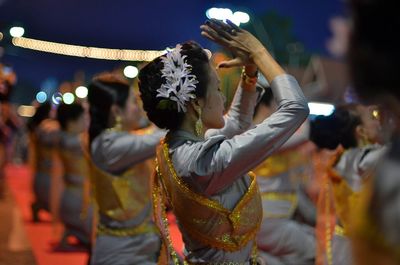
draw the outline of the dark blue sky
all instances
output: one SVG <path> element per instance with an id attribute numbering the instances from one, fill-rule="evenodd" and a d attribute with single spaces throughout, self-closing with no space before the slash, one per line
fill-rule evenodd
<path id="1" fill-rule="evenodd" d="M 225 6 L 234 10 L 244 10 L 260 15 L 272 10 L 282 16 L 286 16 L 292 19 L 294 35 L 299 41 L 303 42 L 307 51 L 314 53 L 326 54 L 325 43 L 330 35 L 328 23 L 330 17 L 345 14 L 345 8 L 343 0 L 261 0 L 239 1 L 235 0 L 218 2 L 201 0 L 185 1 L 152 1 L 116 0 L 112 1 L 96 0 L 0 0 L 0 29 L 3 33 L 7 32 L 10 25 L 19 23 L 25 27 L 27 37 L 74 44 L 102 47 L 137 49 L 161 49 L 189 39 L 195 40 L 207 47 L 213 46 L 199 35 L 199 25 L 206 19 L 204 11 L 213 6 Z M 126 62 L 114 62 L 68 57 L 24 50 L 10 46 L 9 41 L 5 38 L 0 44 L 4 47 L 6 52 L 1 61 L 11 64 L 17 72 L 21 84 L 25 87 L 29 84 L 38 89 L 41 83 L 48 76 L 56 77 L 60 81 L 71 79 L 77 70 L 82 70 L 88 73 L 88 78 L 93 73 L 111 69 Z"/>

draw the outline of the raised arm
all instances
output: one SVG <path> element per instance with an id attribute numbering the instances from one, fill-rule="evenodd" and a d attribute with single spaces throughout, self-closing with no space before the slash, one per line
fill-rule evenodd
<path id="1" fill-rule="evenodd" d="M 273 152 L 279 148 L 297 129 L 301 125 L 308 115 L 308 108 L 306 100 L 297 82 L 292 76 L 286 75 L 282 75 L 275 78 L 271 84 L 275 98 L 279 106 L 277 111 L 254 128 L 228 139 L 219 136 L 211 137 L 204 142 L 198 143 L 193 146 L 189 146 L 191 155 L 189 157 L 186 155 L 189 150 L 185 150 L 185 147 L 177 152 L 177 156 L 173 162 L 176 166 L 182 163 L 179 159 L 189 159 L 189 166 L 184 168 L 179 168 L 181 175 L 190 175 L 205 194 L 212 195 L 224 189 L 240 178 L 250 170 L 263 161 Z"/>
<path id="2" fill-rule="evenodd" d="M 274 151 L 280 147 L 297 129 L 307 117 L 309 112 L 307 102 L 296 80 L 285 72 L 269 53 L 265 47 L 250 33 L 236 26 L 230 21 L 226 24 L 212 19 L 201 26 L 202 35 L 232 51 L 235 57 L 231 60 L 220 63 L 218 67 L 251 66 L 256 66 L 266 78 L 270 84 L 278 109 L 275 113 L 254 128 L 232 138 L 222 141 L 211 148 L 205 149 L 198 154 L 202 156 L 202 164 L 207 166 L 201 170 L 210 174 L 204 191 L 208 194 L 213 194 L 222 190 L 261 162 Z M 252 80 L 250 76 L 248 80 L 250 84 Z"/>
<path id="3" fill-rule="evenodd" d="M 143 161 L 155 155 L 156 147 L 160 140 L 165 134 L 163 130 L 158 130 L 149 134 L 138 134 L 126 132 L 119 132 L 105 133 L 97 137 L 93 142 L 91 148 L 92 158 L 99 167 L 113 173 L 123 170 L 135 164 Z"/>
<path id="4" fill-rule="evenodd" d="M 247 130 L 252 124 L 254 110 L 259 93 L 256 90 L 255 85 L 249 86 L 245 84 L 242 79 L 237 89 L 233 100 L 230 109 L 224 117 L 225 122 L 225 126 L 221 129 L 210 129 L 206 131 L 205 137 L 206 139 L 212 136 L 217 135 L 223 135 L 230 138 Z"/>
<path id="5" fill-rule="evenodd" d="M 206 138 L 218 134 L 222 134 L 229 138 L 241 133 L 248 129 L 251 125 L 255 106 L 258 93 L 256 93 L 257 70 L 258 68 L 270 83 L 277 76 L 286 73 L 272 57 L 262 44 L 250 33 L 241 29 L 232 23 L 226 24 L 217 20 L 208 20 L 206 24 L 201 26 L 202 31 L 201 34 L 207 38 L 217 43 L 230 50 L 236 56 L 231 60 L 222 62 L 217 66 L 221 68 L 226 68 L 238 66 L 243 66 L 242 80 L 236 93 L 230 109 L 225 118 L 225 128 L 218 130 L 209 130 L 206 134 Z"/>
<path id="6" fill-rule="evenodd" d="M 287 75 L 281 75 L 274 79 L 271 86 L 279 106 L 278 110 L 256 127 L 221 143 L 210 161 L 211 165 L 215 164 L 215 168 L 220 168 L 221 170 L 215 172 L 208 189 L 216 191 L 226 186 L 226 184 L 231 183 L 263 161 L 283 144 L 297 129 L 304 121 L 308 115 L 308 109 L 307 102 L 298 85 L 296 80 L 291 76 Z"/>

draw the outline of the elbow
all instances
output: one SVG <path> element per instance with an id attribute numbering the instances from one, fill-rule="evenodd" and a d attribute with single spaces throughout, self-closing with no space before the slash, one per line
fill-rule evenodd
<path id="1" fill-rule="evenodd" d="M 295 102 L 292 102 L 290 108 L 295 112 L 297 117 L 302 120 L 304 121 L 308 116 L 310 112 L 307 101 L 300 101 Z"/>
<path id="2" fill-rule="evenodd" d="M 310 109 L 309 109 L 307 101 L 304 101 L 301 105 L 301 111 L 300 111 L 302 116 L 305 120 L 309 115 L 310 113 Z"/>

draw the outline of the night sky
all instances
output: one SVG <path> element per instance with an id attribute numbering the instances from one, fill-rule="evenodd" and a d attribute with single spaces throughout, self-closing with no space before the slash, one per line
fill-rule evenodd
<path id="1" fill-rule="evenodd" d="M 177 43 L 190 39 L 200 42 L 203 46 L 215 49 L 215 46 L 200 36 L 199 25 L 206 19 L 205 12 L 209 7 L 230 7 L 233 11 L 242 10 L 259 16 L 273 10 L 280 16 L 291 17 L 294 36 L 305 45 L 306 52 L 328 55 L 324 44 L 331 35 L 328 22 L 331 17 L 347 14 L 343 0 L 302 0 L 224 1 L 144 1 L 120 0 L 109 1 L 97 0 L 66 0 L 62 1 L 46 0 L 0 0 L 0 31 L 7 35 L 9 26 L 17 23 L 25 27 L 25 36 L 45 40 L 82 45 L 113 48 L 144 49 L 154 49 L 161 50 L 168 46 L 173 46 Z M 76 70 L 84 70 L 87 74 L 87 78 L 97 72 L 112 69 L 119 65 L 124 65 L 128 62 L 114 62 L 91 59 L 76 58 L 19 49 L 11 46 L 9 40 L 6 35 L 0 44 L 6 50 L 0 62 L 10 64 L 17 72 L 19 80 L 19 90 L 31 87 L 38 91 L 40 86 L 47 77 L 52 76 L 59 82 L 72 79 Z"/>

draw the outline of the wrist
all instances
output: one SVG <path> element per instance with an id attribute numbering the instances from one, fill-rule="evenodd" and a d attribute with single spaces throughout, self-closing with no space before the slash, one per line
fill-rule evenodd
<path id="1" fill-rule="evenodd" d="M 246 75 L 247 76 L 251 78 L 259 76 L 258 75 L 258 69 L 257 65 L 253 64 L 249 64 L 244 66 L 242 72 L 244 72 Z"/>
<path id="2" fill-rule="evenodd" d="M 258 78 L 258 72 L 257 70 L 249 72 L 245 71 L 248 69 L 244 68 L 243 68 L 241 76 L 241 81 L 243 89 L 247 91 L 255 91 L 256 89 L 256 85 Z"/>

